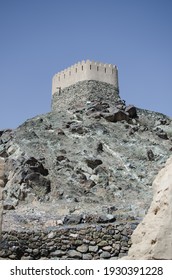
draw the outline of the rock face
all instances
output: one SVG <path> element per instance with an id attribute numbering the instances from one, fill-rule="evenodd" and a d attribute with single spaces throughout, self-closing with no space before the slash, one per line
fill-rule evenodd
<path id="1" fill-rule="evenodd" d="M 22 226 L 24 216 L 31 227 L 40 228 L 50 220 L 57 220 L 68 221 L 71 214 L 75 214 L 75 220 L 82 223 L 102 221 L 102 216 L 112 215 L 115 221 L 121 220 L 142 219 L 150 205 L 152 198 L 152 182 L 159 170 L 164 164 L 169 156 L 171 144 L 172 121 L 164 115 L 137 109 L 137 117 L 125 119 L 113 122 L 107 120 L 102 116 L 105 110 L 111 112 L 115 110 L 115 104 L 113 109 L 111 103 L 96 101 L 85 105 L 82 109 L 71 110 L 67 106 L 65 111 L 58 111 L 39 116 L 29 120 L 13 131 L 4 131 L 1 136 L 0 150 L 6 163 L 5 173 L 6 183 L 3 190 L 5 215 L 4 216 L 3 228 L 11 230 L 15 228 L 26 227 L 26 223 Z M 168 134 L 168 139 L 159 138 L 156 133 L 159 128 Z M 125 111 L 125 105 L 120 103 L 121 110 Z M 99 113 L 99 118 L 95 117 L 95 113 Z M 150 149 L 152 153 L 150 158 Z"/>
<path id="2" fill-rule="evenodd" d="M 2 221 L 3 205 L 3 198 L 2 193 L 3 195 L 3 189 L 5 182 L 4 183 L 5 175 L 4 177 L 5 173 L 5 162 L 4 158 L 0 157 L 0 236 L 1 238 L 2 225 Z"/>
<path id="3" fill-rule="evenodd" d="M 172 260 L 172 157 L 170 157 L 165 166 L 159 173 L 153 183 L 154 194 L 152 202 L 147 214 L 143 220 L 138 226 L 134 232 L 132 236 L 132 242 L 133 244 L 129 250 L 128 259 L 159 259 Z"/>

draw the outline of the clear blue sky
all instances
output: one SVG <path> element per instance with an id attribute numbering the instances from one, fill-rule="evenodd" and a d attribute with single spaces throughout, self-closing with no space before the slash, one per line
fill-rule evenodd
<path id="1" fill-rule="evenodd" d="M 119 71 L 120 97 L 126 100 L 127 104 L 133 104 L 139 107 L 157 111 L 172 116 L 172 0 L 166 0 L 51 0 L 0 0 L 0 121 L 0 129 L 7 128 L 14 128 L 21 124 L 27 119 L 46 112 L 50 111 L 51 99 L 51 81 L 54 74 L 79 61 L 86 59 L 108 63 L 117 64 Z"/>

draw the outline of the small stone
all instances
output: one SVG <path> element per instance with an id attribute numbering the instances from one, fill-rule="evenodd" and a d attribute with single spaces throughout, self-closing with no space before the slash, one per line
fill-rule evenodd
<path id="1" fill-rule="evenodd" d="M 87 239 L 83 239 L 83 242 L 87 244 L 90 244 L 90 241 Z M 92 244 L 91 243 L 91 245 L 92 245 Z M 93 243 L 93 245 L 94 245 L 94 244 Z"/>
<path id="2" fill-rule="evenodd" d="M 56 225 L 63 225 L 63 221 L 59 219 L 59 220 L 56 221 Z"/>
<path id="3" fill-rule="evenodd" d="M 69 236 L 75 238 L 79 237 L 78 236 L 78 234 L 71 233 Z"/>
<path id="4" fill-rule="evenodd" d="M 14 260 L 17 259 L 17 256 L 14 254 L 10 255 L 9 254 L 9 258 Z"/>
<path id="5" fill-rule="evenodd" d="M 119 234 L 115 234 L 113 237 L 115 241 L 120 241 L 121 237 L 121 235 Z"/>
<path id="6" fill-rule="evenodd" d="M 45 249 L 41 249 L 41 256 L 48 256 L 48 252 L 49 254 L 48 250 Z"/>
<path id="7" fill-rule="evenodd" d="M 88 190 L 95 186 L 96 184 L 94 181 L 89 179 L 90 180 L 86 180 L 83 185 L 84 188 Z"/>
<path id="8" fill-rule="evenodd" d="M 23 256 L 22 255 L 21 260 L 32 260 L 34 259 L 30 256 Z"/>
<path id="9" fill-rule="evenodd" d="M 32 252 L 33 250 L 29 248 L 28 247 L 25 251 L 26 253 L 31 254 L 32 254 Z"/>
<path id="10" fill-rule="evenodd" d="M 90 245 L 95 245 L 96 243 L 93 239 L 91 242 L 90 240 Z"/>
<path id="11" fill-rule="evenodd" d="M 81 259 L 82 258 L 82 254 L 79 252 L 75 250 L 69 250 L 68 252 L 68 256 L 75 259 Z"/>
<path id="12" fill-rule="evenodd" d="M 82 256 L 83 260 L 91 260 L 92 259 L 92 255 L 89 253 L 85 254 L 83 254 L 83 258 Z"/>
<path id="13" fill-rule="evenodd" d="M 103 223 L 112 222 L 116 221 L 116 217 L 114 215 L 110 214 L 107 214 L 99 216 L 97 223 L 98 222 L 99 223 Z"/>
<path id="14" fill-rule="evenodd" d="M 120 244 L 113 244 L 113 248 L 118 251 L 120 250 L 121 246 Z"/>
<path id="15" fill-rule="evenodd" d="M 97 245 L 95 246 L 89 246 L 89 252 L 94 252 L 95 254 L 98 250 L 98 246 Z"/>
<path id="16" fill-rule="evenodd" d="M 112 249 L 112 247 L 108 245 L 109 246 L 104 246 L 102 249 L 105 251 L 111 251 Z"/>
<path id="17" fill-rule="evenodd" d="M 86 253 L 88 250 L 88 246 L 86 245 L 82 245 L 77 247 L 77 251 L 78 251 L 82 253 Z"/>
<path id="18" fill-rule="evenodd" d="M 52 246 L 54 246 L 54 241 L 50 241 L 52 242 L 47 242 L 47 246 L 50 248 Z"/>
<path id="19" fill-rule="evenodd" d="M 128 250 L 128 246 L 122 246 L 121 248 L 121 252 L 127 252 Z"/>
<path id="20" fill-rule="evenodd" d="M 31 242 L 32 240 L 34 242 L 39 240 L 39 236 L 35 236 L 31 238 Z"/>
<path id="21" fill-rule="evenodd" d="M 162 131 L 156 133 L 158 137 L 160 137 L 162 139 L 167 140 L 168 138 L 168 136 L 166 132 Z"/>
<path id="22" fill-rule="evenodd" d="M 103 145 L 100 141 L 97 145 L 97 152 L 102 152 L 103 150 Z"/>
<path id="23" fill-rule="evenodd" d="M 51 239 L 55 237 L 56 233 L 54 232 L 50 232 L 47 237 L 49 239 Z"/>
<path id="24" fill-rule="evenodd" d="M 108 252 L 104 252 L 104 251 L 100 254 L 100 258 L 107 259 L 111 257 L 111 254 Z"/>
<path id="25" fill-rule="evenodd" d="M 127 253 L 119 253 L 119 256 L 117 257 L 121 258 L 127 255 Z"/>
<path id="26" fill-rule="evenodd" d="M 60 257 L 64 255 L 65 253 L 65 252 L 61 250 L 57 250 L 53 252 L 51 252 L 50 256 L 55 257 Z"/>
<path id="27" fill-rule="evenodd" d="M 16 199 L 12 199 L 8 198 L 10 199 L 5 200 L 3 204 L 3 208 L 6 210 L 10 210 L 15 209 L 15 205 L 16 206 L 18 202 Z"/>
<path id="28" fill-rule="evenodd" d="M 150 148 L 147 152 L 147 156 L 149 161 L 153 161 L 154 159 L 154 154 L 152 150 Z"/>
<path id="29" fill-rule="evenodd" d="M 82 245 L 83 243 L 83 241 L 79 239 L 78 239 L 76 240 L 75 241 L 75 245 Z"/>
<path id="30" fill-rule="evenodd" d="M 108 243 L 108 242 L 104 240 L 101 241 L 97 244 L 99 247 L 103 247 L 109 244 Z"/>
<path id="31" fill-rule="evenodd" d="M 69 244 L 71 242 L 69 240 L 65 239 L 60 241 L 64 244 Z"/>
<path id="32" fill-rule="evenodd" d="M 33 249 L 33 254 L 35 255 L 39 254 L 39 250 L 37 249 Z"/>
<path id="33" fill-rule="evenodd" d="M 64 219 L 64 224 L 77 224 L 81 223 L 82 217 L 81 215 L 76 215 L 72 214 L 74 215 L 66 215 Z"/>

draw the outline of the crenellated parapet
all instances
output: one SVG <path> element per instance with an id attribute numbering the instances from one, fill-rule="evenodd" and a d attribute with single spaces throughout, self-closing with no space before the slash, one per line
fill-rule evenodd
<path id="1" fill-rule="evenodd" d="M 107 83 L 113 85 L 117 90 L 118 88 L 118 71 L 117 66 L 110 64 L 105 64 L 103 63 L 87 60 L 85 61 L 79 62 L 76 64 L 54 75 L 52 82 L 52 94 L 53 94 L 59 91 L 59 89 L 63 89 L 77 83 L 77 82 L 84 81 L 93 80 Z"/>

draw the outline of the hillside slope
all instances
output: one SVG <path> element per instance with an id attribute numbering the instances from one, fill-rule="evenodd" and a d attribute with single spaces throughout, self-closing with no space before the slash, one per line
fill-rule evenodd
<path id="1" fill-rule="evenodd" d="M 140 221 L 144 216 L 152 201 L 152 183 L 157 173 L 164 165 L 172 150 L 172 121 L 168 117 L 158 113 L 137 109 L 133 106 L 126 106 L 122 101 L 118 101 L 115 105 L 107 101 L 91 100 L 81 107 L 64 109 L 38 116 L 28 120 L 15 130 L 1 131 L 0 146 L 0 156 L 5 158 L 5 185 L 3 193 L 4 201 L 3 229 L 19 229 L 20 227 L 39 228 L 45 227 L 48 220 L 60 220 L 65 224 L 66 218 L 72 215 L 73 223 L 95 223 L 99 220 L 136 220 Z"/>

